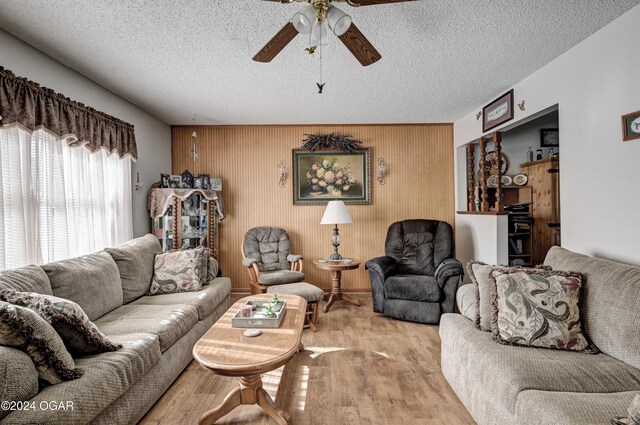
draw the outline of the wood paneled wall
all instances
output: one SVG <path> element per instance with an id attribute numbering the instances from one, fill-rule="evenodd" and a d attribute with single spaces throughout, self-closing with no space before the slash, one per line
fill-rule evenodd
<path id="1" fill-rule="evenodd" d="M 330 288 L 329 273 L 315 269 L 311 261 L 329 255 L 333 250 L 330 240 L 333 226 L 319 225 L 325 206 L 293 206 L 292 171 L 292 149 L 300 148 L 305 133 L 318 134 L 338 133 L 352 136 L 371 149 L 372 182 L 372 205 L 347 205 L 354 223 L 340 226 L 342 241 L 340 251 L 343 256 L 360 259 L 363 263 L 360 269 L 343 273 L 342 286 L 345 291 L 359 292 L 370 291 L 368 273 L 364 269 L 364 261 L 384 254 L 384 245 L 387 229 L 392 222 L 413 218 L 430 218 L 454 222 L 453 129 L 452 124 L 426 124 L 422 125 L 323 125 L 223 126 L 181 126 L 172 128 L 172 173 L 178 174 L 187 169 L 194 174 L 203 173 L 223 180 L 223 194 L 227 216 L 220 226 L 220 264 L 225 276 L 231 277 L 234 292 L 249 292 L 248 274 L 241 264 L 241 241 L 247 229 L 257 226 L 272 226 L 286 228 L 292 240 L 292 253 L 305 255 L 304 269 L 307 280 L 326 290 Z M 375 178 L 378 157 L 383 157 L 387 163 L 387 182 L 381 186 Z M 282 159 L 286 162 L 287 179 L 284 188 L 278 185 L 278 164 Z M 189 155 L 192 146 L 191 135 L 196 129 L 199 157 L 195 162 Z"/>

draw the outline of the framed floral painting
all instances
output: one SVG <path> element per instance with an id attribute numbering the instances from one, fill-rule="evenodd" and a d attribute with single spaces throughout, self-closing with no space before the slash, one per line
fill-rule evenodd
<path id="1" fill-rule="evenodd" d="M 342 151 L 311 151 L 300 149 L 293 149 L 293 200 L 295 205 L 312 205 L 325 204 L 332 200 L 341 200 L 349 204 L 371 204 L 370 169 L 370 148 L 362 148 L 354 152 Z"/>

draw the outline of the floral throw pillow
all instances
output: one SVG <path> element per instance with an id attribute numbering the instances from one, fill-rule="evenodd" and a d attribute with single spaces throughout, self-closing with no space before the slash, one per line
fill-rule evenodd
<path id="1" fill-rule="evenodd" d="M 148 295 L 157 295 L 184 292 L 193 292 L 201 290 L 203 285 L 203 276 L 206 281 L 207 270 L 203 266 L 207 262 L 203 260 L 204 248 L 195 248 L 197 249 L 178 250 L 157 254 L 154 261 L 154 274 Z"/>
<path id="2" fill-rule="evenodd" d="M 63 298 L 35 293 L 19 292 L 12 289 L 0 290 L 0 300 L 31 309 L 37 314 L 51 324 L 63 341 L 70 353 L 81 356 L 110 351 L 115 351 L 123 346 L 113 343 L 107 338 L 87 316 L 80 306 L 74 302 Z"/>
<path id="3" fill-rule="evenodd" d="M 598 352 L 582 333 L 579 308 L 578 308 L 580 292 L 584 277 L 578 273 L 529 269 L 515 270 L 498 270 L 491 272 L 492 279 L 496 282 L 493 297 L 494 311 L 492 325 L 494 339 L 503 344 L 541 347 L 575 351 Z"/>
<path id="4" fill-rule="evenodd" d="M 66 380 L 76 379 L 83 375 L 84 371 L 75 367 L 74 360 L 65 347 L 64 343 L 53 327 L 42 318 L 30 309 L 0 301 L 0 345 L 12 347 L 20 350 L 29 355 L 36 367 L 40 379 L 50 384 L 56 384 Z"/>

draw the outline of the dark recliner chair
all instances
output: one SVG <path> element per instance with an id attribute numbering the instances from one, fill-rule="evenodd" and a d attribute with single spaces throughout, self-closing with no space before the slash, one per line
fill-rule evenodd
<path id="1" fill-rule="evenodd" d="M 459 281 L 463 274 L 462 264 L 457 260 L 452 258 L 454 253 L 453 228 L 446 222 L 434 220 L 407 220 L 394 223 L 388 229 L 385 245 L 385 256 L 374 258 L 366 262 L 366 268 L 369 272 L 372 289 L 374 311 L 396 319 L 432 324 L 438 324 L 442 313 L 454 311 L 455 297 Z"/>

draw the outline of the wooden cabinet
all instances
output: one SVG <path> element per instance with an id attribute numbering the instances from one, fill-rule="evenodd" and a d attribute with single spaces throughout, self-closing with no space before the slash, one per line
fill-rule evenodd
<path id="1" fill-rule="evenodd" d="M 214 256 L 218 259 L 218 229 L 219 221 L 224 217 L 222 207 L 222 200 L 220 192 L 211 190 L 155 188 L 150 191 L 148 204 L 151 215 L 151 231 L 159 240 L 163 250 L 194 248 L 200 246 L 209 247 L 213 252 Z"/>
<path id="2" fill-rule="evenodd" d="M 560 245 L 560 212 L 559 189 L 559 158 L 548 158 L 542 160 L 521 164 L 522 172 L 528 176 L 528 184 L 532 189 L 532 216 L 534 220 L 532 229 L 533 247 L 532 256 L 533 264 L 542 264 L 546 254 L 553 245 Z"/>

